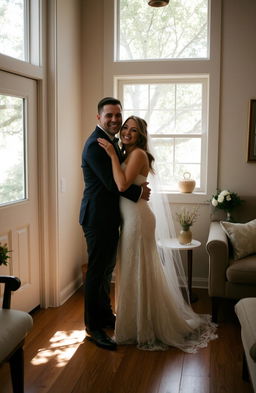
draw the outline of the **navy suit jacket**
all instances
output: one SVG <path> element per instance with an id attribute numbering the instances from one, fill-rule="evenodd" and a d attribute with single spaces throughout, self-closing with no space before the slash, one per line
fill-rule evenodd
<path id="1" fill-rule="evenodd" d="M 82 167 L 85 185 L 85 187 L 81 204 L 79 221 L 81 225 L 88 226 L 92 228 L 106 228 L 110 229 L 120 225 L 119 195 L 122 195 L 135 202 L 139 199 L 141 192 L 141 187 L 136 185 L 131 185 L 128 190 L 122 193 L 119 192 L 113 177 L 111 160 L 103 148 L 98 145 L 97 138 L 103 138 L 111 142 L 106 133 L 97 127 L 88 139 L 85 144 L 82 155 Z"/>

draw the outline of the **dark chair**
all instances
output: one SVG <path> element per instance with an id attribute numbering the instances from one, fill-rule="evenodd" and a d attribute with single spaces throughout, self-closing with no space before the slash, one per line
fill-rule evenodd
<path id="1" fill-rule="evenodd" d="M 11 276 L 0 276 L 0 283 L 4 283 L 4 292 L 2 306 L 0 309 L 0 364 L 4 362 L 8 362 L 10 366 L 13 390 L 14 393 L 24 393 L 24 356 L 23 347 L 26 335 L 31 329 L 33 325 L 32 317 L 27 313 L 23 311 L 15 310 L 10 309 L 11 303 L 11 292 L 16 290 L 20 287 L 21 283 L 17 277 Z"/>

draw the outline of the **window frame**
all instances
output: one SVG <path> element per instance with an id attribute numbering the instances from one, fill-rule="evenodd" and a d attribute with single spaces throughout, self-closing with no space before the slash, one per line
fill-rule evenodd
<path id="1" fill-rule="evenodd" d="M 26 41 L 24 44 L 25 55 L 28 60 L 22 60 L 0 53 L 0 67 L 2 70 L 21 75 L 38 80 L 42 80 L 44 76 L 43 73 L 42 54 L 43 50 L 42 43 L 42 18 L 43 4 L 45 0 L 24 0 L 24 18 L 26 19 L 24 35 Z"/>
<path id="2" fill-rule="evenodd" d="M 207 44 L 206 56 L 202 57 L 190 58 L 183 57 L 185 58 L 153 58 L 139 59 L 141 58 L 135 59 L 120 59 L 120 50 L 119 39 L 118 39 L 120 32 L 120 24 L 118 21 L 118 17 L 120 10 L 120 0 L 115 0 L 114 30 L 114 61 L 117 62 L 136 62 L 159 61 L 182 61 L 207 60 L 210 58 L 210 40 L 211 36 L 210 32 L 211 8 L 211 1 L 213 0 L 208 0 L 208 18 L 207 41 L 208 46 Z"/>
<path id="3" fill-rule="evenodd" d="M 197 60 L 174 60 L 148 61 L 118 62 L 114 60 L 115 47 L 114 49 L 116 0 L 104 0 L 104 35 L 102 43 L 103 53 L 102 96 L 108 96 L 113 95 L 118 97 L 118 90 L 116 84 L 117 77 L 131 77 L 134 79 L 146 76 L 154 76 L 163 77 L 167 75 L 179 76 L 186 75 L 208 75 L 209 81 L 208 106 L 208 135 L 207 148 L 205 152 L 207 165 L 205 169 L 206 177 L 206 192 L 202 193 L 198 192 L 193 192 L 192 194 L 176 193 L 168 194 L 168 199 L 173 203 L 207 203 L 217 186 L 218 166 L 219 115 L 220 93 L 220 64 L 221 42 L 221 0 L 209 1 L 210 22 L 209 29 L 210 32 L 209 37 L 210 44 L 209 59 Z"/>
<path id="4" fill-rule="evenodd" d="M 198 134 L 199 133 L 191 134 L 190 133 L 178 134 L 173 133 L 167 134 L 151 134 L 152 142 L 154 138 L 168 139 L 169 138 L 199 138 L 201 141 L 201 152 L 200 175 L 200 187 L 196 185 L 195 192 L 200 193 L 206 193 L 207 184 L 206 183 L 207 178 L 206 177 L 207 156 L 205 153 L 207 149 L 208 131 L 208 105 L 209 77 L 206 75 L 201 75 L 173 76 L 171 75 L 163 77 L 154 75 L 150 76 L 144 76 L 136 78 L 130 77 L 124 77 L 120 76 L 114 77 L 114 83 L 116 87 L 117 95 L 123 104 L 124 99 L 123 94 L 123 89 L 126 84 L 150 84 L 173 83 L 185 83 L 189 84 L 198 83 L 202 84 L 202 133 Z M 178 192 L 178 183 L 176 190 L 166 190 L 165 192 L 169 194 L 176 194 Z"/>

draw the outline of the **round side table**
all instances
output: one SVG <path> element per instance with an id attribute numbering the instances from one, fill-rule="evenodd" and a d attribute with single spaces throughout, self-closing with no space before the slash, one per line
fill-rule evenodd
<path id="1" fill-rule="evenodd" d="M 180 244 L 177 238 L 168 239 L 163 239 L 162 241 L 158 241 L 158 245 L 163 248 L 167 248 L 175 250 L 182 250 L 187 251 L 187 264 L 188 284 L 188 288 L 190 301 L 191 303 L 197 301 L 198 298 L 197 295 L 192 293 L 192 276 L 193 254 L 193 249 L 198 247 L 201 246 L 201 242 L 197 240 L 193 239 L 192 239 L 191 243 L 184 245 Z"/>

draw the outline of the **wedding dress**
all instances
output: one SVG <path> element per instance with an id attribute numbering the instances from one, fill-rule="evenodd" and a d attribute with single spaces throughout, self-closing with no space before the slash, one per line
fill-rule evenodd
<path id="1" fill-rule="evenodd" d="M 118 264 L 116 276 L 117 298 L 117 312 L 115 332 L 115 337 L 117 344 L 136 344 L 139 349 L 150 350 L 164 350 L 171 346 L 177 347 L 186 352 L 196 352 L 199 348 L 206 347 L 208 342 L 217 337 L 215 333 L 216 325 L 210 322 L 210 315 L 199 315 L 194 313 L 190 305 L 185 301 L 180 289 L 177 271 L 172 260 L 162 262 L 160 256 L 161 250 L 157 246 L 155 234 L 155 217 L 147 201 L 141 199 L 135 203 L 121 196 L 120 205 L 122 220 L 122 225 L 118 253 Z M 144 176 L 138 175 L 134 183 L 139 185 L 148 180 Z"/>

